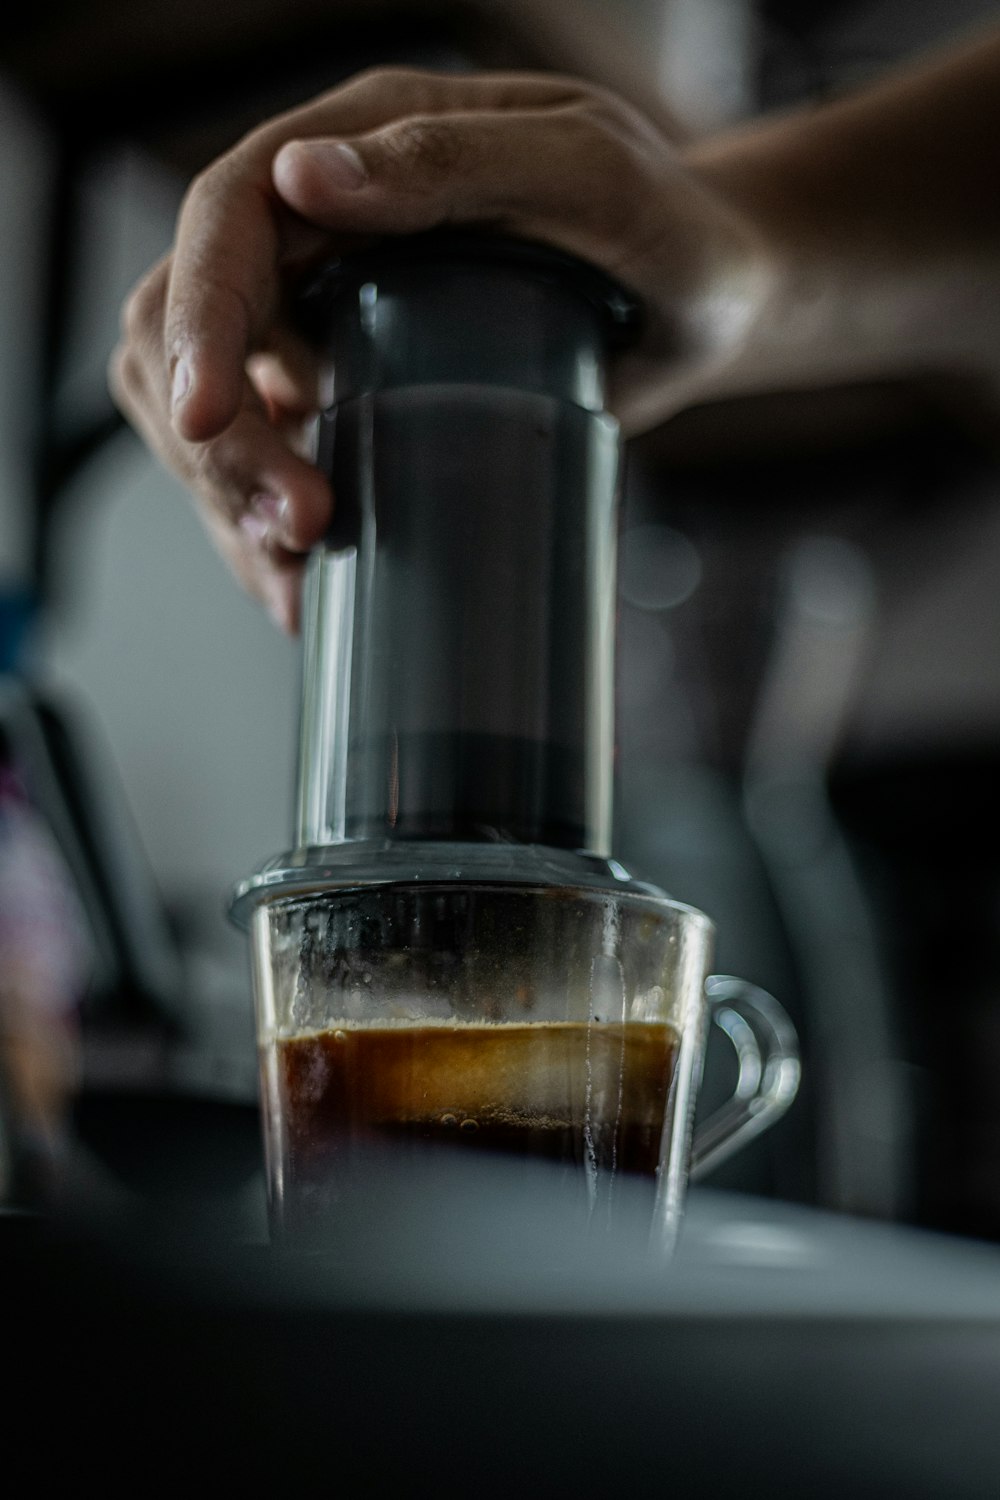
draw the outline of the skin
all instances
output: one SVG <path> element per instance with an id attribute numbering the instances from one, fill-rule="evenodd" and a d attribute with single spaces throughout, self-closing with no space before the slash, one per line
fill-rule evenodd
<path id="1" fill-rule="evenodd" d="M 335 498 L 307 456 L 308 426 L 323 401 L 318 370 L 282 320 L 285 295 L 311 264 L 372 238 L 458 223 L 549 242 L 604 267 L 642 298 L 647 315 L 643 341 L 614 368 L 610 404 L 630 435 L 659 424 L 687 405 L 740 394 L 931 369 L 1000 375 L 1000 208 L 994 185 L 1000 126 L 1000 34 L 993 32 L 907 68 L 848 100 L 756 123 L 719 139 L 682 146 L 635 107 L 600 87 L 549 74 L 438 75 L 395 69 L 371 71 L 254 131 L 195 179 L 183 203 L 172 253 L 145 277 L 128 301 L 110 379 L 118 402 L 151 447 L 194 494 L 214 540 L 237 574 L 286 630 L 296 630 L 303 558 L 324 533 Z"/>

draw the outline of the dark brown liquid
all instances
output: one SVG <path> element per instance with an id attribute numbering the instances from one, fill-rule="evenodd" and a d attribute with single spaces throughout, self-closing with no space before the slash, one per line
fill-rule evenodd
<path id="1" fill-rule="evenodd" d="M 547 1158 L 600 1171 L 655 1174 L 677 1052 L 677 1035 L 667 1024 L 532 1023 L 341 1028 L 278 1042 L 270 1082 L 272 1109 L 282 1120 L 284 1182 L 285 1218 L 297 1218 L 311 1199 L 319 1207 L 337 1192 L 338 1175 L 350 1171 L 350 1146 L 446 1143 L 457 1147 Z"/>

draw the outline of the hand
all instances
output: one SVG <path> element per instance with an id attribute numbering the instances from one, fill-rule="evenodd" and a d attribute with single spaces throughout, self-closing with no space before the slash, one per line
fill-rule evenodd
<path id="1" fill-rule="evenodd" d="M 690 400 L 737 356 L 767 302 L 772 268 L 754 224 L 697 176 L 655 126 L 622 100 L 596 87 L 551 75 L 440 75 L 389 69 L 369 72 L 254 131 L 195 180 L 182 205 L 173 252 L 142 281 L 127 303 L 110 379 L 120 405 L 156 452 L 196 495 L 211 534 L 239 577 L 287 630 L 297 629 L 300 576 L 306 553 L 325 533 L 333 501 L 326 482 L 305 456 L 307 427 L 322 403 L 316 367 L 283 320 L 284 294 L 308 266 L 361 240 L 458 223 L 550 243 L 603 267 L 639 295 L 648 313 L 642 345 L 622 355 L 612 373 L 611 406 L 631 432 L 655 425 Z"/>

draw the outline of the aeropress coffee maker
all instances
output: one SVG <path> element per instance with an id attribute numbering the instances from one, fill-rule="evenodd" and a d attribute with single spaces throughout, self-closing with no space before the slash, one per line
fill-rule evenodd
<path id="1" fill-rule="evenodd" d="M 272 1234 L 284 1241 L 315 1240 L 378 1156 L 445 1150 L 546 1158 L 574 1177 L 591 1208 L 606 1202 L 618 1178 L 646 1179 L 656 1240 L 672 1241 L 690 1171 L 705 1171 L 777 1117 L 793 1098 L 799 1077 L 793 1028 L 771 997 L 730 977 L 710 977 L 713 923 L 631 875 L 612 855 L 617 505 L 621 434 L 604 406 L 608 354 L 635 335 L 640 309 L 597 269 L 543 246 L 486 236 L 440 232 L 388 241 L 330 265 L 302 300 L 303 326 L 332 369 L 333 401 L 320 419 L 316 461 L 331 478 L 336 504 L 328 536 L 309 558 L 304 586 L 302 695 L 294 845 L 237 888 L 232 916 L 250 930 Z M 740 1077 L 732 1099 L 691 1131 L 709 1019 L 714 1016 L 736 1045 Z"/>

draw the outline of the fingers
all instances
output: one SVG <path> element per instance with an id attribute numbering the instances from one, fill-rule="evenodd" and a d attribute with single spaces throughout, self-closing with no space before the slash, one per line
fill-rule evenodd
<path id="1" fill-rule="evenodd" d="M 215 191 L 204 178 L 190 192 L 182 209 L 163 322 L 163 349 L 169 382 L 171 419 L 180 438 L 200 442 L 215 436 L 233 419 L 241 402 L 246 359 L 276 314 L 281 292 L 278 267 L 278 235 L 271 204 L 262 186 L 237 180 L 220 183 Z"/>
<path id="2" fill-rule="evenodd" d="M 551 243 L 603 268 L 638 293 L 645 307 L 644 365 L 630 360 L 627 388 L 650 368 L 657 389 L 684 377 L 684 361 L 726 359 L 762 306 L 765 274 L 753 229 L 689 169 L 657 128 L 623 101 L 593 86 L 555 78 L 498 76 L 403 86 L 391 119 L 378 121 L 391 75 L 360 79 L 346 109 L 337 95 L 314 109 L 305 122 L 309 128 L 277 147 L 272 170 L 273 189 L 300 220 L 327 228 L 332 240 L 416 232 L 457 222 Z M 674 394 L 647 390 L 636 409 L 669 412 Z M 366 116 L 379 122 L 356 134 L 328 127 Z"/>
<path id="3" fill-rule="evenodd" d="M 327 228 L 332 236 L 412 233 L 454 223 L 485 227 L 519 237 L 549 242 L 605 269 L 639 296 L 645 313 L 641 346 L 617 360 L 612 380 L 613 408 L 633 432 L 661 421 L 697 392 L 698 384 L 731 364 L 766 306 L 774 271 L 754 230 L 686 166 L 652 125 L 621 101 L 582 85 L 546 99 L 541 93 L 528 106 L 416 113 L 353 136 L 310 137 L 289 141 L 276 153 L 271 177 L 283 201 L 300 216 Z"/>
<path id="4" fill-rule="evenodd" d="M 541 129 L 537 111 L 412 116 L 349 140 L 306 139 L 286 143 L 274 158 L 273 181 L 283 200 L 298 213 L 333 231 L 375 234 L 415 232 L 448 223 L 483 224 L 522 236 L 553 239 L 563 247 L 607 265 L 622 260 L 624 247 L 648 217 L 645 162 L 614 133 L 598 129 L 585 111 L 571 104 L 547 112 Z"/>
<path id="5" fill-rule="evenodd" d="M 731 232 L 688 181 L 671 182 L 668 150 L 631 111 L 598 97 L 581 96 L 546 109 L 413 116 L 346 140 L 313 138 L 289 142 L 276 153 L 272 174 L 276 190 L 295 213 L 327 228 L 333 236 L 407 234 L 456 223 L 551 244 L 607 271 L 638 295 L 645 308 L 644 344 L 659 366 L 669 362 L 670 327 L 685 325 L 693 340 L 703 344 L 709 321 L 701 313 L 705 292 L 716 274 L 708 255 L 724 257 Z"/>
<path id="6" fill-rule="evenodd" d="M 304 425 L 325 401 L 318 371 L 281 323 L 285 279 L 291 270 L 358 239 L 349 223 L 332 233 L 325 212 L 314 218 L 283 201 L 272 180 L 273 156 L 290 137 L 368 133 L 410 117 L 427 120 L 461 111 L 493 114 L 514 107 L 530 112 L 555 108 L 579 95 L 579 86 L 562 79 L 521 74 L 460 76 L 391 69 L 361 75 L 340 88 L 256 130 L 194 181 L 182 206 L 174 251 L 138 288 L 126 308 L 123 342 L 112 361 L 111 382 L 120 405 L 159 456 L 197 496 L 214 539 L 240 577 L 287 626 L 294 618 L 299 557 L 327 529 L 332 501 L 327 484 L 307 462 Z M 397 232 L 422 222 L 412 211 L 394 223 L 385 201 L 378 222 Z"/>
<path id="7" fill-rule="evenodd" d="M 392 67 L 367 70 L 314 100 L 265 124 L 247 140 L 262 145 L 269 159 L 284 141 L 309 136 L 351 135 L 364 133 L 395 120 L 421 114 L 448 114 L 481 111 L 501 113 L 519 109 L 546 109 L 590 95 L 611 98 L 602 91 L 558 75 L 528 72 L 455 74 Z"/>
<path id="8" fill-rule="evenodd" d="M 206 526 L 217 548 L 247 592 L 265 607 L 277 625 L 288 634 L 295 634 L 299 628 L 301 582 L 306 559 L 302 555 L 288 551 L 275 542 L 255 543 L 244 533 L 230 527 L 213 512 L 205 512 Z"/>
<path id="9" fill-rule="evenodd" d="M 131 300 L 127 310 L 125 338 L 113 357 L 109 377 L 116 400 L 153 450 L 201 502 L 202 513 L 219 548 L 244 584 L 262 601 L 285 629 L 295 629 L 297 585 L 304 554 L 321 539 L 329 523 L 332 502 L 327 482 L 308 459 L 304 434 L 314 403 L 302 397 L 308 383 L 305 373 L 295 377 L 278 352 L 263 357 L 257 375 L 261 388 L 245 373 L 239 390 L 237 415 L 215 438 L 198 443 L 183 439 L 169 421 L 169 372 L 163 355 L 162 314 L 169 265 L 165 264 L 155 270 Z"/>
<path id="10" fill-rule="evenodd" d="M 221 431 L 237 411 L 246 357 L 278 314 L 282 293 L 281 272 L 289 257 L 301 260 L 322 242 L 304 233 L 302 223 L 291 222 L 271 180 L 273 154 L 291 137 L 359 133 L 415 113 L 452 113 L 457 109 L 501 109 L 519 100 L 525 107 L 549 107 L 572 94 L 573 84 L 539 75 L 474 75 L 428 74 L 402 69 L 386 69 L 364 74 L 312 104 L 280 117 L 253 133 L 194 181 L 185 199 L 180 216 L 164 323 L 164 341 L 172 392 L 172 419 L 179 434 L 188 441 L 202 441 Z"/>
<path id="11" fill-rule="evenodd" d="M 310 464 L 303 436 L 308 419 L 328 400 L 314 362 L 292 337 L 281 315 L 289 282 L 317 260 L 386 234 L 401 235 L 459 222 L 550 243 L 606 269 L 639 295 L 647 311 L 642 347 L 619 361 L 613 383 L 619 415 L 631 409 L 637 429 L 664 419 L 712 361 L 725 361 L 763 304 L 757 244 L 724 202 L 684 166 L 657 129 L 622 101 L 589 85 L 549 75 L 458 75 L 384 69 L 361 75 L 309 104 L 261 126 L 195 180 L 183 203 L 173 255 L 149 276 L 131 300 L 112 378 L 121 405 L 160 456 L 199 497 L 208 526 L 236 572 L 288 629 L 294 627 L 301 558 L 328 526 L 332 500 L 326 482 Z"/>

